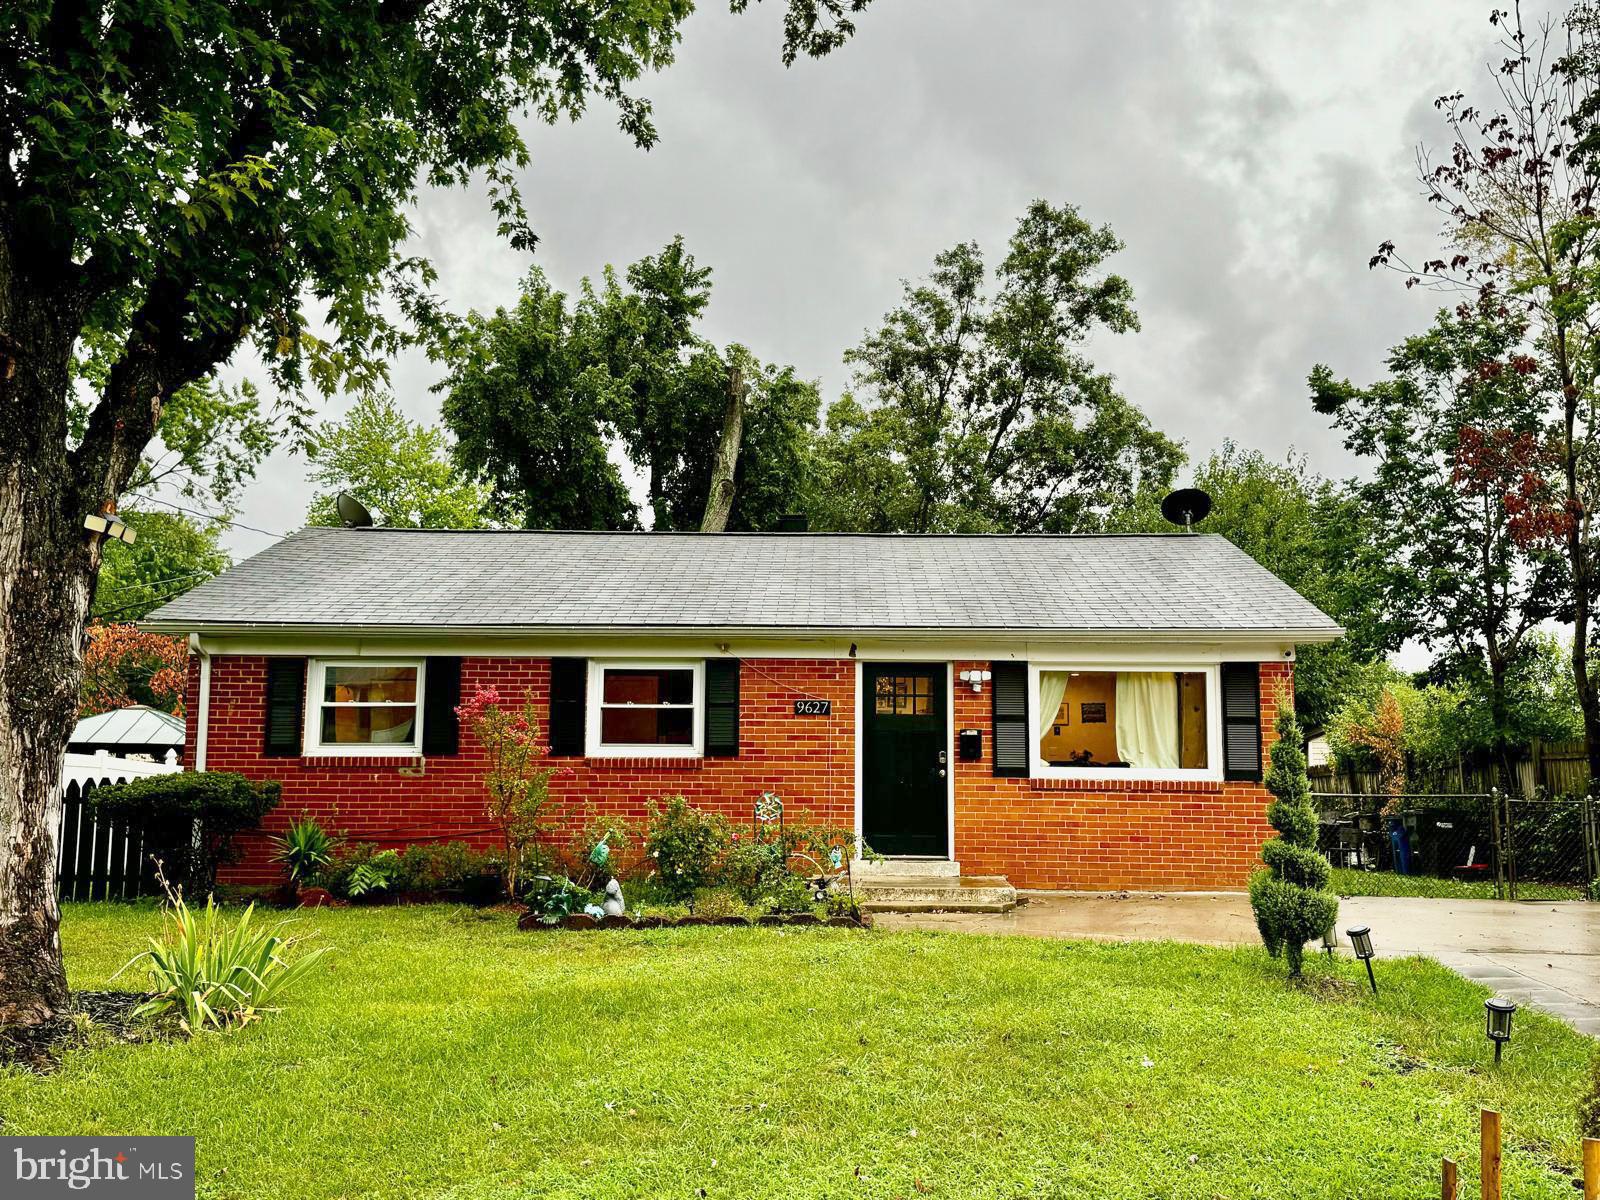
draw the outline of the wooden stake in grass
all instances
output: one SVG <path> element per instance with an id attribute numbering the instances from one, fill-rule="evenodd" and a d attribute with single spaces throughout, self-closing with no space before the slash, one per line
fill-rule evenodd
<path id="1" fill-rule="evenodd" d="M 1583 1188 L 1584 1200 L 1600 1200 L 1600 1139 L 1585 1137 L 1582 1144 Z"/>
<path id="2" fill-rule="evenodd" d="M 1482 1200 L 1501 1200 L 1501 1114 L 1492 1110 L 1482 1110 L 1480 1116 L 1480 1193 Z"/>
<path id="3" fill-rule="evenodd" d="M 1457 1165 L 1453 1159 L 1446 1157 L 1442 1159 L 1441 1186 L 1441 1200 L 1457 1200 L 1458 1194 L 1458 1176 Z"/>

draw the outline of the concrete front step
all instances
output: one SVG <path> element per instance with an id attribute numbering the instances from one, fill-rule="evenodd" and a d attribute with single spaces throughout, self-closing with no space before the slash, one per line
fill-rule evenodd
<path id="1" fill-rule="evenodd" d="M 851 867 L 852 877 L 858 881 L 868 881 L 886 877 L 937 877 L 956 878 L 961 875 L 960 862 L 943 859 L 900 857 L 896 858 L 891 857 L 870 861 L 859 859 L 853 860 Z"/>
<path id="2" fill-rule="evenodd" d="M 902 875 L 882 875 L 866 880 L 856 879 L 855 892 L 863 910 L 881 912 L 922 912 L 939 911 L 984 913 L 1007 912 L 1016 907 L 1016 892 L 1005 877 L 992 876 Z"/>

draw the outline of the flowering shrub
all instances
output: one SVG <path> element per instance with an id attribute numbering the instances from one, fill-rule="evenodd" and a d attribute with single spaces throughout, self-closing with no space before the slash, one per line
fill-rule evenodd
<path id="1" fill-rule="evenodd" d="M 508 895 L 517 896 L 523 860 L 543 829 L 542 817 L 549 802 L 548 780 L 559 774 L 571 774 L 570 768 L 543 767 L 536 765 L 548 750 L 542 743 L 531 691 L 527 692 L 515 708 L 504 706 L 497 688 L 480 686 L 474 694 L 454 710 L 485 749 L 488 762 L 483 780 L 487 794 L 487 814 L 501 836 L 504 858 L 504 883 Z"/>
<path id="2" fill-rule="evenodd" d="M 668 798 L 664 807 L 652 814 L 645 848 L 655 863 L 658 885 L 665 894 L 675 900 L 688 900 L 699 890 L 715 880 L 725 854 L 732 841 L 728 822 L 719 815 L 697 811 L 681 795 Z"/>

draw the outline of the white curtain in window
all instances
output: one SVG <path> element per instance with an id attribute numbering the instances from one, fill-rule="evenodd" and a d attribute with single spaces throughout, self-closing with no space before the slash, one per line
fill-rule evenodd
<path id="1" fill-rule="evenodd" d="M 1176 676 L 1170 672 L 1119 672 L 1116 681 L 1115 733 L 1120 757 L 1136 768 L 1172 769 L 1179 768 L 1178 687 Z"/>
<path id="2" fill-rule="evenodd" d="M 1068 687 L 1069 672 L 1041 671 L 1040 676 L 1037 736 L 1042 739 L 1055 722 Z"/>

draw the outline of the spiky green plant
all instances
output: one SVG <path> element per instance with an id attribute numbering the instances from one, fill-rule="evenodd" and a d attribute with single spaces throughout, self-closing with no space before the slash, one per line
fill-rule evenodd
<path id="1" fill-rule="evenodd" d="M 155 995 L 136 1010 L 136 1015 L 157 1017 L 176 1013 L 180 1026 L 187 1032 L 245 1024 L 281 1007 L 282 994 L 312 970 L 327 951 L 326 947 L 290 956 L 299 939 L 280 934 L 287 921 L 268 928 L 253 923 L 254 905 L 248 906 L 235 922 L 227 919 L 209 896 L 202 914 L 194 914 L 177 891 L 169 889 L 161 936 L 149 938 L 149 948 L 122 967 L 123 972 L 142 962 L 148 970 Z"/>
<path id="2" fill-rule="evenodd" d="M 1279 835 L 1265 844 L 1261 856 L 1266 868 L 1251 879 L 1250 897 L 1258 928 L 1270 955 L 1286 957 L 1291 979 L 1301 976 L 1305 944 L 1332 928 L 1337 918 L 1338 900 L 1328 887 L 1331 866 L 1316 850 L 1317 816 L 1311 802 L 1302 735 L 1291 704 L 1285 699 L 1281 706 L 1265 784 L 1274 797 L 1266 818 Z"/>
<path id="3" fill-rule="evenodd" d="M 303 814 L 289 828 L 284 835 L 273 838 L 274 860 L 285 865 L 291 884 L 306 885 L 324 868 L 331 864 L 338 840 L 329 833 L 311 816 Z"/>

